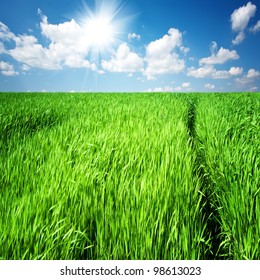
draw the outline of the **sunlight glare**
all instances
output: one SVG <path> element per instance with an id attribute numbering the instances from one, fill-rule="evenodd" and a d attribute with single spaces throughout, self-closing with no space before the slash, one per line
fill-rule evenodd
<path id="1" fill-rule="evenodd" d="M 120 2 L 117 0 L 106 1 L 104 0 L 96 0 L 94 8 L 92 10 L 85 2 L 84 12 L 81 17 L 81 24 L 85 31 L 85 35 L 86 41 L 91 49 L 96 52 L 103 52 L 110 48 L 113 43 L 117 40 L 120 33 L 122 33 L 123 26 L 125 22 L 124 18 L 118 18 L 122 10 L 122 6 L 120 6 Z"/>
<path id="2" fill-rule="evenodd" d="M 110 44 L 113 40 L 114 33 L 112 24 L 108 18 L 98 17 L 94 17 L 87 21 L 86 28 L 85 26 L 86 35 L 86 39 L 88 39 L 91 46 L 96 47 L 103 47 Z"/>

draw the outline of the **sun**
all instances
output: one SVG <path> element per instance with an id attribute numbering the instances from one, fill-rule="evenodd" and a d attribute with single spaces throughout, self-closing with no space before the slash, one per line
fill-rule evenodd
<path id="1" fill-rule="evenodd" d="M 86 42 L 91 50 L 93 52 L 101 54 L 105 52 L 114 44 L 120 39 L 120 34 L 124 34 L 123 30 L 128 20 L 124 15 L 125 5 L 123 7 L 121 1 L 117 0 L 94 0 L 95 5 L 91 7 L 84 3 L 83 12 L 80 17 L 81 28 L 83 28 Z"/>
<path id="2" fill-rule="evenodd" d="M 90 45 L 90 46 L 99 48 L 104 48 L 109 45 L 113 43 L 115 34 L 115 29 L 111 20 L 109 17 L 102 15 L 104 16 L 98 15 L 100 16 L 94 16 L 90 18 L 87 19 L 84 27 L 86 39 Z"/>

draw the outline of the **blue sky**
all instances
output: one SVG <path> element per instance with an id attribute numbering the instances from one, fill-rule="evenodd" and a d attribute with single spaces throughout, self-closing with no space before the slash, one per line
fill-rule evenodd
<path id="1" fill-rule="evenodd" d="M 260 91 L 260 1 L 221 0 L 217 1 L 187 0 L 121 0 L 81 0 L 77 1 L 65 0 L 0 0 L 0 91 L 64 91 L 71 92 L 92 91 L 96 92 L 111 91 L 121 92 L 144 91 L 218 91 L 222 92 L 237 91 Z"/>

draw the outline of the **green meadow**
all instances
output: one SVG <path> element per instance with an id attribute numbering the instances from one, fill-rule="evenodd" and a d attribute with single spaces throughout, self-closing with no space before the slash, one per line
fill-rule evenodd
<path id="1" fill-rule="evenodd" d="M 86 259 L 103 260 L 150 260 L 159 259 L 190 260 L 217 259 L 260 259 L 260 95 L 256 93 L 214 93 L 210 94 L 194 93 L 187 94 L 165 93 L 0 93 L 0 259 L 5 260 L 76 260 Z"/>

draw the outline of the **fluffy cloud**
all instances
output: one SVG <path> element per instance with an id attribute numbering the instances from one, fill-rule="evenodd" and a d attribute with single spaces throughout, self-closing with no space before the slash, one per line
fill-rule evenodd
<path id="1" fill-rule="evenodd" d="M 73 19 L 70 21 L 55 25 L 53 24 L 49 24 L 46 17 L 42 15 L 42 20 L 41 24 L 42 34 L 51 41 L 48 51 L 59 63 L 63 62 L 67 66 L 74 68 L 86 68 L 90 69 L 94 71 L 97 70 L 95 64 L 89 62 L 86 58 L 89 52 L 90 48 L 90 40 L 87 36 L 83 27 L 81 26 Z"/>
<path id="2" fill-rule="evenodd" d="M 242 74 L 243 72 L 243 68 L 237 67 L 231 67 L 229 71 L 229 74 L 232 76 L 237 76 Z"/>
<path id="3" fill-rule="evenodd" d="M 249 89 L 250 92 L 254 92 L 258 91 L 258 87 L 256 86 L 254 86 Z"/>
<path id="4" fill-rule="evenodd" d="M 260 31 L 260 20 L 258 20 L 256 24 L 252 27 L 251 26 L 250 30 L 252 33 L 256 33 Z"/>
<path id="5" fill-rule="evenodd" d="M 256 10 L 256 6 L 250 2 L 247 3 L 247 4 L 237 9 L 232 13 L 231 18 L 232 30 L 235 31 L 240 32 L 244 30 L 247 26 L 249 21 L 255 14 Z"/>
<path id="6" fill-rule="evenodd" d="M 186 55 L 190 50 L 190 48 L 182 46 L 181 45 L 180 50 Z"/>
<path id="7" fill-rule="evenodd" d="M 129 33 L 128 36 L 128 40 L 130 41 L 134 39 L 138 40 L 139 42 L 141 38 L 142 37 L 138 34 L 134 33 Z"/>
<path id="8" fill-rule="evenodd" d="M 250 2 L 247 3 L 247 4 L 237 9 L 232 13 L 231 18 L 231 23 L 232 29 L 234 32 L 238 32 L 238 34 L 234 40 L 231 42 L 235 45 L 237 45 L 241 43 L 245 38 L 245 34 L 244 32 L 247 27 L 249 22 L 252 17 L 254 17 L 256 10 L 256 6 Z"/>
<path id="9" fill-rule="evenodd" d="M 225 79 L 232 78 L 232 77 L 241 75 L 243 71 L 243 69 L 238 67 L 231 67 L 228 71 L 226 70 L 217 70 L 213 69 L 212 78 L 215 79 Z"/>
<path id="10" fill-rule="evenodd" d="M 179 92 L 182 91 L 182 87 L 180 86 L 179 86 L 175 88 L 175 91 Z"/>
<path id="11" fill-rule="evenodd" d="M 0 39 L 5 40 L 3 41 L 8 41 L 13 39 L 15 36 L 4 23 L 0 22 Z"/>
<path id="12" fill-rule="evenodd" d="M 180 59 L 178 55 L 176 54 L 168 54 L 166 55 L 160 59 L 159 59 L 155 57 L 148 57 L 146 61 L 147 61 L 148 65 L 145 70 L 144 73 L 148 80 L 153 80 L 155 75 L 158 75 L 172 73 L 178 73 L 182 71 L 185 67 L 185 63 L 183 59 Z"/>
<path id="13" fill-rule="evenodd" d="M 24 64 L 25 65 L 22 65 L 21 69 L 24 71 L 29 71 L 31 69 L 28 65 Z"/>
<path id="14" fill-rule="evenodd" d="M 191 86 L 190 82 L 185 82 L 183 83 L 182 84 L 182 85 L 175 88 L 176 91 L 192 91 L 193 90 Z"/>
<path id="15" fill-rule="evenodd" d="M 249 69 L 247 73 L 241 77 L 237 78 L 235 81 L 241 86 L 245 86 L 252 85 L 255 81 L 255 80 L 260 78 L 260 72 L 254 69 Z"/>
<path id="16" fill-rule="evenodd" d="M 192 87 L 187 87 L 179 86 L 174 89 L 176 92 L 184 92 L 185 91 L 186 92 L 193 91 Z"/>
<path id="17" fill-rule="evenodd" d="M 31 67 L 35 67 L 45 69 L 61 69 L 59 58 L 58 60 L 49 49 L 43 48 L 43 46 L 37 42 L 36 38 L 32 36 L 21 35 L 12 39 L 16 42 L 16 46 L 14 49 L 8 50 L 8 54 L 9 54 L 16 60 Z"/>
<path id="18" fill-rule="evenodd" d="M 237 45 L 244 41 L 245 37 L 245 33 L 244 32 L 240 32 L 236 37 L 233 41 L 232 39 L 232 44 L 235 45 Z"/>
<path id="19" fill-rule="evenodd" d="M 218 50 L 217 49 L 217 44 L 216 42 L 212 42 L 211 47 L 211 55 L 210 57 L 202 58 L 199 62 L 200 65 L 206 65 L 223 64 L 229 60 L 235 60 L 239 58 L 239 56 L 235 50 L 233 50 L 231 51 L 222 47 Z"/>
<path id="20" fill-rule="evenodd" d="M 139 55 L 135 53 L 130 51 L 130 49 L 126 43 L 122 43 L 119 47 L 114 56 L 109 61 L 105 60 L 102 60 L 101 64 L 104 70 L 106 70 L 112 72 L 125 72 L 130 73 L 134 72 L 141 71 L 143 67 L 143 60 Z"/>
<path id="21" fill-rule="evenodd" d="M 254 69 L 250 69 L 247 74 L 246 77 L 249 79 L 256 79 L 260 77 L 260 72 Z"/>
<path id="22" fill-rule="evenodd" d="M 6 52 L 4 44 L 1 42 L 0 43 L 0 54 L 5 53 Z"/>
<path id="23" fill-rule="evenodd" d="M 172 73 L 178 73 L 182 71 L 185 67 L 185 63 L 183 59 L 180 59 L 179 54 L 176 52 L 178 48 L 180 51 L 187 52 L 189 49 L 183 48 L 182 41 L 182 36 L 181 32 L 177 29 L 172 28 L 167 32 L 169 33 L 163 36 L 163 37 L 148 44 L 146 48 L 146 58 L 147 66 L 143 74 L 149 79 L 154 79 L 154 76 L 163 74 Z"/>
<path id="24" fill-rule="evenodd" d="M 156 57 L 162 56 L 165 54 L 171 53 L 171 51 L 177 47 L 181 47 L 182 45 L 182 35 L 178 29 L 172 28 L 167 32 L 169 33 L 165 35 L 161 38 L 150 43 L 147 47 L 147 56 Z"/>
<path id="25" fill-rule="evenodd" d="M 4 62 L 5 61 L 0 61 L 0 70 L 4 70 L 4 71 L 13 69 L 13 66 L 8 63 Z"/>
<path id="26" fill-rule="evenodd" d="M 96 65 L 87 59 L 92 56 L 91 51 L 95 51 L 88 32 L 86 30 L 86 26 L 81 25 L 73 19 L 64 23 L 56 24 L 52 24 L 48 22 L 48 18 L 42 14 L 41 10 L 37 10 L 41 20 L 40 25 L 42 37 L 49 43 L 44 45 L 39 42 L 37 38 L 32 35 L 25 34 L 21 35 L 12 33 L 6 25 L 0 22 L 0 53 L 6 53 L 21 64 L 20 68 L 25 71 L 34 68 L 39 68 L 49 70 L 54 70 L 61 69 L 65 67 L 90 69 L 98 73 L 103 74 L 104 70 L 112 72 L 123 72 L 128 73 L 141 72 L 148 79 L 154 79 L 158 75 L 181 72 L 185 67 L 185 61 L 179 56 L 188 54 L 189 48 L 183 46 L 182 39 L 182 34 L 178 29 L 172 28 L 163 37 L 149 43 L 146 47 L 146 52 L 143 57 L 132 51 L 126 43 L 121 44 L 111 58 L 101 61 L 102 69 L 97 69 Z M 135 33 L 128 33 L 128 40 L 140 40 L 140 35 Z M 8 50 L 4 42 L 11 41 L 16 45 Z"/>
<path id="27" fill-rule="evenodd" d="M 208 90 L 212 90 L 216 88 L 215 87 L 213 84 L 208 83 L 204 85 L 204 88 Z"/>
<path id="28" fill-rule="evenodd" d="M 214 40 L 211 44 L 210 48 L 211 56 L 203 58 L 199 60 L 199 65 L 202 66 L 198 68 L 192 67 L 188 68 L 187 73 L 188 76 L 191 76 L 197 78 L 204 78 L 223 79 L 227 79 L 232 77 L 233 76 L 237 76 L 242 74 L 243 70 L 242 68 L 236 67 L 232 67 L 228 70 L 218 70 L 214 68 L 214 65 L 219 64 L 223 64 L 228 61 L 231 60 L 235 60 L 239 58 L 239 56 L 235 50 L 232 50 L 226 49 L 222 47 L 218 50 L 218 48 L 217 44 Z"/>
<path id="29" fill-rule="evenodd" d="M 94 71 L 96 70 L 96 65 L 94 63 L 90 63 L 89 61 L 84 59 L 84 58 L 79 55 L 74 55 L 70 54 L 66 59 L 64 63 L 65 65 L 70 67 L 73 68 L 85 68 L 90 69 Z"/>
<path id="30" fill-rule="evenodd" d="M 60 54 L 66 56 L 66 52 L 71 52 L 72 50 L 77 53 L 80 53 L 85 55 L 88 53 L 89 47 L 88 39 L 84 33 L 84 29 L 73 19 L 70 21 L 55 25 L 53 24 L 49 24 L 46 17 L 44 17 L 40 25 L 41 26 L 42 34 L 51 41 L 54 50 L 57 44 L 57 46 L 61 52 Z M 66 48 L 61 48 L 63 46 Z"/>
<path id="31" fill-rule="evenodd" d="M 47 47 L 43 47 L 34 36 L 28 35 L 15 35 L 10 31 L 6 25 L 0 22 L 0 38 L 4 41 L 11 40 L 15 42 L 15 48 L 7 50 L 3 47 L 3 44 L 0 45 L 0 53 L 4 52 L 8 54 L 18 61 L 29 67 L 33 67 L 50 70 L 61 69 L 65 66 L 73 68 L 87 68 L 96 71 L 96 66 L 88 61 L 86 58 L 89 52 L 90 46 L 83 27 L 82 27 L 73 20 L 56 25 L 48 23 L 47 17 L 41 14 L 41 10 L 37 11 L 40 15 L 42 20 L 40 24 L 42 35 L 47 38 L 50 42 Z"/>
<path id="32" fill-rule="evenodd" d="M 146 91 L 149 92 L 173 92 L 174 90 L 173 88 L 169 86 L 164 86 L 166 87 L 158 87 L 151 89 L 153 88 L 150 88 Z"/>
<path id="33" fill-rule="evenodd" d="M 14 69 L 13 65 L 12 65 L 9 63 L 2 61 L 0 61 L 0 70 L 2 75 L 9 76 L 14 76 L 18 75 L 18 72 L 14 71 Z"/>
<path id="34" fill-rule="evenodd" d="M 242 74 L 243 70 L 242 68 L 236 67 L 232 67 L 228 70 L 217 70 L 211 65 L 204 65 L 204 66 L 197 69 L 193 67 L 187 69 L 187 75 L 190 76 L 197 78 L 205 78 L 222 79 L 226 79 Z"/>
<path id="35" fill-rule="evenodd" d="M 197 78 L 204 78 L 212 76 L 212 74 L 214 70 L 217 71 L 212 67 L 214 66 L 204 66 L 202 67 L 201 67 L 197 69 L 194 67 L 192 67 L 188 68 L 187 73 L 188 76 L 191 76 Z"/>
<path id="36" fill-rule="evenodd" d="M 190 83 L 188 82 L 184 82 L 186 83 L 182 83 L 182 88 L 189 88 L 190 87 Z"/>

